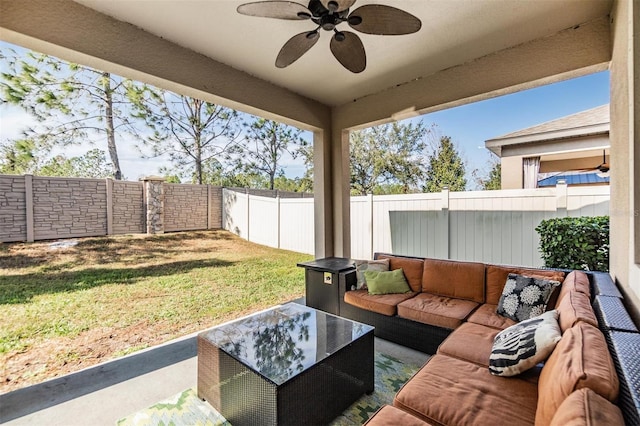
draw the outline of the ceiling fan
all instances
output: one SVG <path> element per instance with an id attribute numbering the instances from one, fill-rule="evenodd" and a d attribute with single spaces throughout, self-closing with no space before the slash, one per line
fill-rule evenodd
<path id="1" fill-rule="evenodd" d="M 289 20 L 309 20 L 316 25 L 315 29 L 295 35 L 284 44 L 276 59 L 276 67 L 281 68 L 289 66 L 316 44 L 320 35 L 319 30 L 332 31 L 333 35 L 330 44 L 330 49 L 335 58 L 347 69 L 354 73 L 361 73 L 366 67 L 366 56 L 363 44 L 359 36 L 353 32 L 340 30 L 336 27 L 345 22 L 353 29 L 366 34 L 383 35 L 402 35 L 414 33 L 421 29 L 421 20 L 402 10 L 390 6 L 373 4 L 361 6 L 349 13 L 349 9 L 357 0 L 309 0 L 308 7 L 292 1 L 261 1 L 243 4 L 237 8 L 237 12 L 244 15 Z"/>
<path id="2" fill-rule="evenodd" d="M 578 169 L 569 170 L 567 171 L 582 172 L 592 172 L 597 171 L 598 176 L 603 177 L 609 177 L 610 166 L 606 159 L 606 150 L 603 150 L 603 156 L 602 163 L 594 167 Z"/>
<path id="3" fill-rule="evenodd" d="M 606 160 L 606 150 L 603 150 L 603 158 L 602 163 L 595 167 L 586 169 L 582 169 L 581 171 L 596 171 L 597 169 L 599 175 L 602 174 L 608 176 L 608 173 L 610 169 L 610 167 Z"/>

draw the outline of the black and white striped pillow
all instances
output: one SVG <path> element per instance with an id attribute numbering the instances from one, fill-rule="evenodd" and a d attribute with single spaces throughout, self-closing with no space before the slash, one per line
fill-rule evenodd
<path id="1" fill-rule="evenodd" d="M 561 332 L 558 322 L 558 310 L 552 310 L 541 315 L 518 323 L 502 331 L 496 335 L 489 361 L 489 370 L 491 374 L 501 376 L 513 376 L 523 372 L 546 360 L 553 350 L 561 337 Z"/>

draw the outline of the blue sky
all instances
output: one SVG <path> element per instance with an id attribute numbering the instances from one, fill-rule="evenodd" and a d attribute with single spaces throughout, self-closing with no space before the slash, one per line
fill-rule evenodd
<path id="1" fill-rule="evenodd" d="M 471 181 L 471 172 L 476 169 L 488 171 L 488 162 L 491 155 L 484 147 L 484 141 L 498 136 L 605 104 L 609 102 L 609 72 L 606 71 L 512 94 L 428 114 L 411 120 L 423 120 L 427 126 L 434 124 L 438 127 L 440 134 L 451 137 L 466 162 L 468 178 Z M 120 145 L 118 149 L 124 175 L 129 179 L 136 179 L 145 175 L 158 174 L 158 160 L 141 160 L 133 143 Z M 28 116 L 18 107 L 4 105 L 0 107 L 0 142 L 19 137 L 23 128 L 32 123 Z M 301 162 L 290 159 L 284 168 L 288 177 L 303 176 L 304 168 Z M 18 51 L 25 50 L 0 41 L 0 49 L 11 47 Z M 81 148 L 75 149 L 68 155 L 80 155 L 84 153 Z M 0 68 L 6 69 L 6 64 L 0 64 Z M 96 146 L 106 151 L 106 147 Z M 94 147 L 85 147 L 84 151 Z"/>
<path id="2" fill-rule="evenodd" d="M 484 141 L 512 132 L 609 103 L 609 72 L 605 71 L 586 76 L 512 94 L 432 113 L 419 117 L 427 124 L 436 123 L 443 135 L 452 137 L 467 162 L 467 172 L 484 167 L 491 154 L 484 147 Z"/>

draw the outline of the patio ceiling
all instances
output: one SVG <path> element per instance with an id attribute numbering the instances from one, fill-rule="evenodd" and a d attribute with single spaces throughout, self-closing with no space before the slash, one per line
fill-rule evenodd
<path id="1" fill-rule="evenodd" d="M 380 36 L 361 34 L 367 56 L 367 69 L 359 75 L 348 72 L 334 59 L 329 49 L 330 34 L 322 30 L 319 42 L 299 60 L 285 69 L 275 68 L 275 59 L 282 45 L 295 34 L 315 28 L 309 21 L 288 21 L 244 16 L 237 13 L 235 8 L 249 0 L 199 1 L 158 1 L 76 0 L 76 2 L 124 22 L 130 23 L 152 34 L 256 77 L 326 105 L 337 106 L 475 59 L 494 52 L 547 36 L 606 15 L 612 6 L 609 0 L 548 0 L 526 1 L 500 0 L 483 1 L 473 0 L 358 0 L 352 9 L 365 4 L 385 4 L 399 7 L 422 20 L 422 28 L 417 34 L 400 36 Z"/>

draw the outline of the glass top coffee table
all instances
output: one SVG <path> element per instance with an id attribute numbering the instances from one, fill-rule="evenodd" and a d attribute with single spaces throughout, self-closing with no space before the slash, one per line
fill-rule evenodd
<path id="1" fill-rule="evenodd" d="M 288 303 L 208 330 L 198 335 L 198 396 L 207 401 L 234 426 L 249 425 L 281 425 L 324 424 L 330 422 L 362 395 L 374 391 L 374 340 L 372 327 L 294 303 Z"/>

